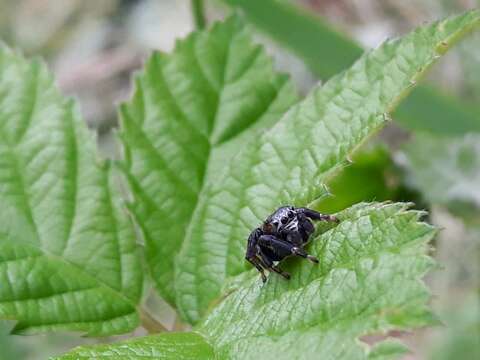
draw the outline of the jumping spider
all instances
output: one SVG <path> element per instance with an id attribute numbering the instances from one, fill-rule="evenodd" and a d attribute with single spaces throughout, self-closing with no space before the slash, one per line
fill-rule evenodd
<path id="1" fill-rule="evenodd" d="M 247 249 L 245 258 L 260 272 L 263 283 L 267 280 L 264 270 L 268 270 L 276 272 L 286 279 L 290 279 L 290 275 L 279 268 L 275 263 L 289 256 L 294 255 L 305 258 L 317 264 L 319 259 L 309 254 L 303 248 L 308 241 L 310 236 L 314 233 L 315 228 L 311 220 L 319 220 L 335 222 L 340 222 L 335 216 L 321 214 L 313 210 L 306 208 L 296 208 L 292 206 L 285 206 L 279 208 L 266 219 L 261 226 L 252 231 L 248 239 Z"/>

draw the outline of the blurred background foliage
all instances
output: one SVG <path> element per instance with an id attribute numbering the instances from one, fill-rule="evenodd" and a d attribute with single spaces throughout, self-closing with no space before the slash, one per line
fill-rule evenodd
<path id="1" fill-rule="evenodd" d="M 278 69 L 291 75 L 300 90 L 305 93 L 318 81 L 323 81 L 351 64 L 366 49 L 376 47 L 384 40 L 404 33 L 418 25 L 480 5 L 478 0 L 220 0 L 120 0 L 0 0 L 0 39 L 28 56 L 41 56 L 46 60 L 63 92 L 76 98 L 89 127 L 97 133 L 99 148 L 105 156 L 116 157 L 118 152 L 112 131 L 117 125 L 116 104 L 128 98 L 131 90 L 131 76 L 152 49 L 170 52 L 178 37 L 183 37 L 196 27 L 223 18 L 234 9 L 244 15 L 257 31 L 256 36 L 274 57 Z M 408 97 L 393 115 L 393 122 L 358 152 L 347 167 L 329 185 L 330 196 L 321 200 L 316 206 L 323 211 L 334 212 L 357 202 L 377 200 L 415 201 L 417 208 L 430 210 L 430 221 L 442 229 L 432 245 L 432 252 L 443 266 L 427 278 L 434 295 L 432 303 L 444 325 L 437 328 L 397 335 L 416 351 L 407 359 L 480 359 L 480 32 L 462 42 L 433 69 L 424 84 Z M 29 337 L 8 336 L 12 322 L 0 321 L 0 359 L 41 359 L 84 343 L 105 342 L 118 339 L 84 339 L 74 335 L 60 334 Z M 173 313 L 161 300 L 152 295 L 145 301 L 165 323 L 175 327 Z"/>

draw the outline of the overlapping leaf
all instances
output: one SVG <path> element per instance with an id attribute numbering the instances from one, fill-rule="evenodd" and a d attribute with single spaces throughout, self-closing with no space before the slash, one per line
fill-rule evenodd
<path id="1" fill-rule="evenodd" d="M 115 189 L 111 167 L 96 160 L 94 142 L 72 104 L 59 94 L 45 66 L 37 62 L 28 62 L 4 47 L 0 48 L 0 317 L 19 320 L 13 332 L 19 333 L 57 329 L 77 330 L 92 335 L 102 335 L 129 331 L 139 325 L 136 310 L 142 287 L 142 270 L 138 260 L 132 223 L 119 205 L 119 194 Z"/>
<path id="2" fill-rule="evenodd" d="M 214 179 L 242 144 L 255 137 L 261 129 L 271 126 L 297 99 L 292 85 L 285 76 L 278 75 L 273 70 L 271 60 L 260 47 L 252 44 L 249 33 L 237 18 L 232 18 L 222 24 L 218 24 L 208 32 L 198 32 L 179 42 L 171 55 L 154 53 L 148 61 L 142 74 L 137 78 L 135 94 L 131 102 L 121 107 L 122 129 L 121 135 L 126 155 L 125 169 L 135 200 L 130 208 L 142 230 L 146 244 L 147 258 L 157 287 L 164 298 L 175 305 L 174 280 L 174 259 L 182 244 L 194 210 L 205 185 L 210 179 Z"/>
<path id="3" fill-rule="evenodd" d="M 244 255 L 245 241 L 250 231 L 278 206 L 283 204 L 306 205 L 312 203 L 322 195 L 322 185 L 332 173 L 340 168 L 345 158 L 367 138 L 382 126 L 389 114 L 415 84 L 427 68 L 457 39 L 480 22 L 479 11 L 475 11 L 422 27 L 400 39 L 388 41 L 379 48 L 366 54 L 348 70 L 330 80 L 321 87 L 315 88 L 307 98 L 293 107 L 271 128 L 253 141 L 231 160 L 223 173 L 212 181 L 202 195 L 192 217 L 185 241 L 176 263 L 176 277 L 177 303 L 184 318 L 193 323 L 197 322 L 217 296 L 224 280 L 245 270 Z"/>

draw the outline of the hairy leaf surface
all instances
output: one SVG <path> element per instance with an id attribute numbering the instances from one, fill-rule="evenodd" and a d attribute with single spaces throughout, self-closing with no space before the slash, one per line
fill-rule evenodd
<path id="1" fill-rule="evenodd" d="M 18 320 L 14 333 L 60 329 L 77 330 L 92 336 L 126 332 L 139 325 L 136 310 L 142 287 L 142 271 L 138 259 L 132 223 L 120 206 L 119 199 L 108 163 L 97 161 L 93 136 L 88 133 L 73 104 L 59 94 L 46 67 L 38 62 L 29 62 L 4 47 L 0 48 L 0 317 Z"/>
<path id="2" fill-rule="evenodd" d="M 321 187 L 329 177 L 341 167 L 346 158 L 363 142 L 384 124 L 389 114 L 412 88 L 429 66 L 457 39 L 468 30 L 479 24 L 480 12 L 474 11 L 420 28 L 402 38 L 388 41 L 377 49 L 365 54 L 348 70 L 334 77 L 322 86 L 318 86 L 301 102 L 293 106 L 275 125 L 255 139 L 228 163 L 221 175 L 215 177 L 203 192 L 196 207 L 181 250 L 177 259 L 175 284 L 179 308 L 184 318 L 193 323 L 197 322 L 217 296 L 224 280 L 245 270 L 244 254 L 246 242 L 249 232 L 277 207 L 284 204 L 305 206 L 319 199 L 324 192 Z"/>
<path id="3" fill-rule="evenodd" d="M 136 88 L 132 101 L 121 108 L 122 129 L 121 133 L 126 159 L 124 166 L 134 199 L 131 209 L 142 230 L 146 244 L 147 259 L 159 292 L 170 304 L 175 305 L 174 278 L 174 259 L 182 244 L 194 210 L 208 181 L 216 178 L 242 144 L 256 137 L 260 130 L 275 123 L 297 98 L 294 88 L 285 76 L 276 74 L 273 70 L 271 60 L 260 47 L 252 44 L 249 33 L 237 18 L 232 18 L 222 24 L 217 24 L 209 31 L 195 33 L 178 43 L 173 53 L 169 55 L 154 53 L 147 62 L 144 72 L 136 79 Z"/>
<path id="4" fill-rule="evenodd" d="M 431 323 L 432 317 L 426 305 L 430 294 L 418 279 L 433 266 L 433 261 L 425 256 L 426 244 L 436 232 L 430 225 L 418 222 L 419 212 L 407 210 L 406 204 L 359 204 L 339 214 L 342 223 L 313 239 L 308 251 L 320 259 L 320 265 L 315 265 L 300 259 L 290 259 L 282 264 L 282 268 L 291 273 L 292 279 L 288 281 L 272 273 L 264 286 L 257 275 L 246 281 L 213 310 L 199 330 L 208 335 L 217 349 L 225 358 L 238 359 L 285 359 L 300 358 L 345 359 L 384 358 L 386 348 L 370 354 L 358 344 L 357 337 L 368 333 L 381 332 L 393 329 L 404 329 Z"/>

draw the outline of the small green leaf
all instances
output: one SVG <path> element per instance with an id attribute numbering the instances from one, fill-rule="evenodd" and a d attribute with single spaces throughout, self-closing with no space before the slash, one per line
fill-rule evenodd
<path id="1" fill-rule="evenodd" d="M 290 359 L 294 358 L 347 359 L 384 358 L 393 351 L 398 354 L 398 345 L 394 349 L 387 344 L 374 348 L 373 354 L 365 351 L 366 346 L 359 346 L 358 337 L 375 332 L 383 332 L 393 329 L 406 329 L 433 323 L 433 318 L 427 307 L 429 292 L 419 280 L 435 263 L 425 255 L 427 242 L 433 237 L 435 230 L 427 224 L 418 222 L 419 212 L 407 210 L 406 204 L 360 204 L 338 214 L 342 223 L 313 239 L 308 251 L 320 259 L 318 266 L 299 259 L 289 259 L 282 263 L 282 268 L 292 274 L 289 281 L 270 273 L 267 283 L 263 284 L 258 276 L 246 280 L 241 288 L 232 293 L 212 312 L 198 329 L 208 337 L 218 352 L 226 358 L 235 359 Z"/>
<path id="2" fill-rule="evenodd" d="M 348 70 L 332 78 L 322 86 L 318 86 L 301 102 L 294 106 L 271 128 L 254 139 L 226 165 L 224 171 L 210 180 L 209 186 L 203 190 L 191 219 L 190 225 L 176 262 L 175 286 L 177 293 L 177 303 L 182 316 L 190 322 L 195 323 L 204 315 L 214 299 L 218 296 L 223 283 L 227 277 L 236 275 L 246 269 L 244 258 L 246 239 L 250 231 L 279 205 L 290 204 L 301 206 L 312 204 L 325 193 L 322 186 L 330 177 L 344 165 L 346 157 L 350 155 L 388 120 L 388 115 L 409 92 L 427 69 L 462 35 L 480 23 L 480 12 L 472 11 L 460 16 L 450 18 L 418 29 L 403 38 L 388 41 L 377 49 L 365 54 Z"/>
<path id="3" fill-rule="evenodd" d="M 18 320 L 13 332 L 22 333 L 63 329 L 80 331 L 90 335 L 105 335 L 130 331 L 139 324 L 136 309 L 142 290 L 142 272 L 138 257 L 132 223 L 120 206 L 119 195 L 114 183 L 110 166 L 96 158 L 94 142 L 71 102 L 60 96 L 45 66 L 37 62 L 29 62 L 4 47 L 0 48 L 0 317 Z"/>
<path id="4" fill-rule="evenodd" d="M 238 19 L 232 18 L 222 24 L 217 24 L 209 31 L 197 32 L 178 43 L 173 53 L 169 55 L 154 53 L 146 63 L 144 72 L 136 79 L 136 88 L 132 101 L 122 106 L 121 111 L 122 130 L 120 135 L 124 146 L 126 158 L 124 168 L 135 200 L 130 207 L 141 229 L 146 243 L 146 256 L 158 290 L 170 304 L 175 305 L 174 278 L 174 260 L 191 223 L 191 217 L 207 182 L 214 179 L 227 164 L 242 144 L 255 137 L 263 129 L 272 125 L 297 99 L 294 88 L 287 78 L 274 72 L 271 60 L 259 46 L 252 44 L 249 32 Z"/>
<path id="5" fill-rule="evenodd" d="M 66 354 L 52 359 L 67 360 L 96 359 L 96 360 L 107 359 L 123 360 L 150 359 L 175 360 L 210 360 L 215 358 L 213 349 L 205 340 L 202 336 L 196 333 L 163 333 L 165 334 L 137 338 L 132 340 L 111 344 L 92 346 L 79 347 Z"/>

